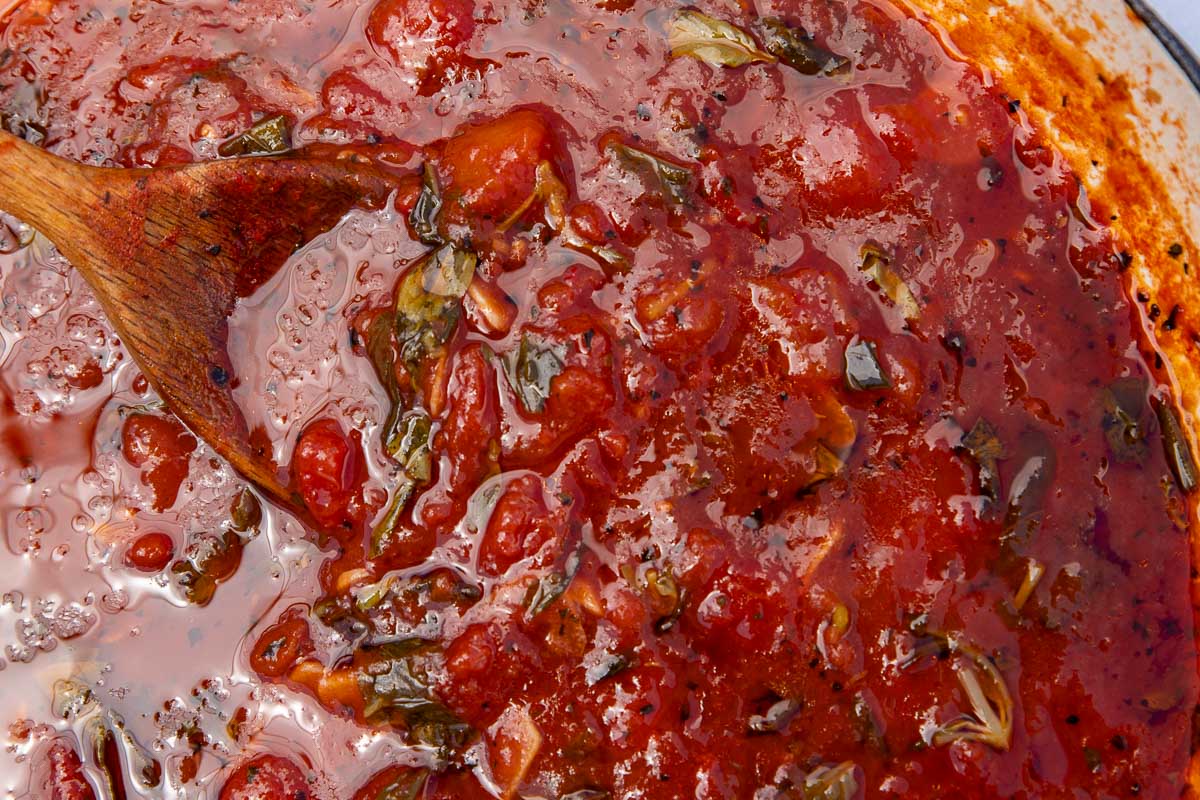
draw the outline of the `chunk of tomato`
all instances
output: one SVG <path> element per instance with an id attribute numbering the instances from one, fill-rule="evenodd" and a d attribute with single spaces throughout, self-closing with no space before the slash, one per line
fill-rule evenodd
<path id="1" fill-rule="evenodd" d="M 135 413 L 127 417 L 122 428 L 122 449 L 126 461 L 135 467 L 141 468 L 141 481 L 152 489 L 154 496 L 153 508 L 157 511 L 163 511 L 175 503 L 183 480 L 187 477 L 190 458 L 197 446 L 197 440 L 175 417 L 148 413 Z"/>
<path id="2" fill-rule="evenodd" d="M 446 203 L 441 215 L 444 223 L 476 225 L 483 219 L 499 225 L 510 218 L 530 199 L 536 190 L 538 165 L 552 157 L 552 142 L 550 129 L 542 115 L 532 109 L 520 109 L 495 119 L 461 128 L 433 154 Z"/>
<path id="3" fill-rule="evenodd" d="M 350 527 L 355 520 L 351 512 L 352 502 L 365 481 L 365 468 L 363 452 L 357 432 L 344 433 L 338 422 L 329 418 L 322 418 L 310 424 L 300 435 L 291 463 L 292 478 L 307 508 L 317 522 L 329 528 Z"/>
<path id="4" fill-rule="evenodd" d="M 226 780 L 219 795 L 219 800 L 310 800 L 312 796 L 306 775 L 296 763 L 289 759 L 273 755 L 261 755 L 241 764 Z"/>

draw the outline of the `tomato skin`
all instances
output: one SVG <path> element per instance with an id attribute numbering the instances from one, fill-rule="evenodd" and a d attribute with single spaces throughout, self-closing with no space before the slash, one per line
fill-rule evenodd
<path id="1" fill-rule="evenodd" d="M 243 763 L 226 779 L 219 796 L 219 800 L 310 800 L 313 796 L 304 772 L 290 759 L 268 754 L 262 755 Z"/>
<path id="2" fill-rule="evenodd" d="M 151 573 L 160 571 L 169 564 L 174 554 L 174 542 L 170 536 L 161 532 L 152 532 L 140 535 L 130 546 L 125 555 L 124 561 L 126 565 L 142 572 Z"/>
<path id="3" fill-rule="evenodd" d="M 292 478 L 306 506 L 316 521 L 327 528 L 350 527 L 355 520 L 350 513 L 351 501 L 361 488 L 365 478 L 364 456 L 357 432 L 346 435 L 337 421 L 330 418 L 322 418 L 310 424 L 300 435 L 291 463 Z"/>
<path id="4" fill-rule="evenodd" d="M 162 511 L 174 505 L 182 482 L 188 475 L 190 458 L 197 446 L 197 440 L 175 417 L 139 412 L 127 417 L 122 428 L 122 451 L 127 462 L 141 469 L 141 481 L 154 491 L 154 511 Z"/>
<path id="5" fill-rule="evenodd" d="M 31 796 L 40 800 L 95 800 L 95 792 L 84 776 L 80 758 L 74 747 L 62 738 L 53 741 L 45 754 L 43 767 L 45 774 L 39 787 L 36 782 L 31 788 Z M 40 787 L 40 794 L 36 792 Z"/>

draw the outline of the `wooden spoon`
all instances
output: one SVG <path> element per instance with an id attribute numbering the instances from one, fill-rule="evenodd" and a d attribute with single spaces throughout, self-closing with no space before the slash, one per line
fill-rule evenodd
<path id="1" fill-rule="evenodd" d="M 266 435 L 254 435 L 231 393 L 235 377 L 227 349 L 228 318 L 236 302 L 274 274 L 294 250 L 332 227 L 352 206 L 381 206 L 395 187 L 395 179 L 368 159 L 325 151 L 326 156 L 249 157 L 151 169 L 97 168 L 63 159 L 0 131 L 0 208 L 25 221 L 51 240 L 93 288 L 110 321 L 141 370 L 178 417 L 246 477 L 279 502 L 302 511 L 302 504 L 274 459 Z"/>

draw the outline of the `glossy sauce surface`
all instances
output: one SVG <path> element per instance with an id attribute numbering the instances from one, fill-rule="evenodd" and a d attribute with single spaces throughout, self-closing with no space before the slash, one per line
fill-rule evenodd
<path id="1" fill-rule="evenodd" d="M 323 141 L 375 153 L 399 175 L 394 208 L 352 214 L 241 304 L 230 324 L 238 400 L 263 429 L 324 531 L 257 503 L 232 472 L 158 406 L 70 265 L 14 219 L 1 263 L 4 408 L 0 422 L 4 533 L 1 697 L 10 725 L 0 784 L 10 797 L 295 797 L 299 780 L 311 797 L 746 798 L 1179 796 L 1190 753 L 1197 688 L 1183 468 L 1164 451 L 1172 418 L 1120 274 L 1124 258 L 1071 176 L 985 75 L 949 56 L 932 30 L 888 2 L 762 2 L 755 9 L 702 5 L 703 18 L 652 3 L 288 2 L 93 4 L 43 0 L 18 6 L 5 25 L 0 100 L 4 124 L 70 158 L 122 167 L 211 158 L 249 127 L 282 114 L 293 147 Z M 679 45 L 681 19 L 712 31 L 718 18 L 750 38 L 696 54 Z M 427 465 L 410 441 L 388 450 L 391 408 L 430 425 Z M 773 58 L 775 36 L 804 29 L 815 69 Z"/>

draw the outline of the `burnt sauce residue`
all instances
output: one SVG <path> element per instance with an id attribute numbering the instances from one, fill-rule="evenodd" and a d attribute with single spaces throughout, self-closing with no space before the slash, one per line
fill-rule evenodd
<path id="1" fill-rule="evenodd" d="M 412 0 L 166 4 L 29 0 L 6 18 L 0 62 L 0 123 L 63 156 L 103 166 L 144 166 L 300 151 L 374 158 L 396 176 L 397 192 L 384 210 L 352 212 L 239 305 L 229 323 L 234 396 L 309 510 L 311 527 L 263 500 L 170 414 L 124 351 L 89 290 L 46 238 L 6 216 L 0 244 L 0 533 L 0 703 L 7 731 L 0 772 L 4 798 L 569 798 L 1176 797 L 1184 786 L 1197 694 L 1186 499 L 1198 474 L 1166 387 L 1142 357 L 1137 313 L 1120 280 L 1130 258 L 1063 162 L 980 70 L 950 57 L 930 30 L 885 0 L 673 7 L 637 0 L 588 3 Z"/>

